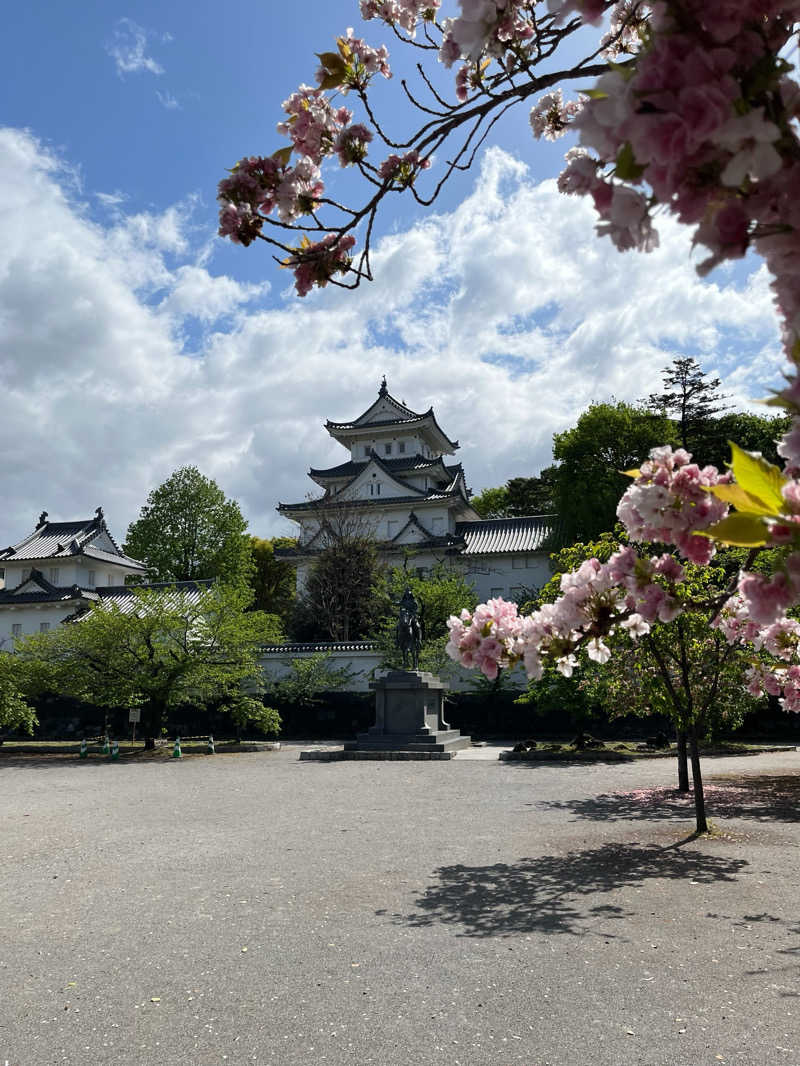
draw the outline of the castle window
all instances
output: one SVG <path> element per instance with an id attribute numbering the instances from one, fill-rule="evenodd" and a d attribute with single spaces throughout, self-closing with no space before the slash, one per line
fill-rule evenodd
<path id="1" fill-rule="evenodd" d="M 512 569 L 525 568 L 525 561 L 524 557 L 514 556 L 512 559 Z"/>
<path id="2" fill-rule="evenodd" d="M 16 623 L 12 625 L 12 636 L 17 638 L 22 636 L 22 623 Z"/>
<path id="3" fill-rule="evenodd" d="M 404 454 L 406 449 L 406 446 L 405 441 L 402 441 L 398 442 L 398 451 L 400 454 Z"/>
<path id="4" fill-rule="evenodd" d="M 39 626 L 39 632 L 48 632 L 50 628 L 50 622 L 41 622 Z"/>
<path id="5" fill-rule="evenodd" d="M 391 455 L 392 453 L 392 444 L 390 443 L 385 443 L 384 446 L 384 451 L 386 455 Z"/>
<path id="6" fill-rule="evenodd" d="M 95 587 L 95 571 L 89 569 L 88 574 L 88 587 Z"/>
<path id="7" fill-rule="evenodd" d="M 108 586 L 113 586 L 115 582 L 114 575 L 115 574 L 109 573 L 107 576 L 107 582 Z"/>
<path id="8" fill-rule="evenodd" d="M 50 568 L 49 573 L 49 577 L 50 583 L 54 585 L 58 585 L 60 574 L 60 568 Z"/>
<path id="9" fill-rule="evenodd" d="M 491 589 L 490 594 L 491 598 L 495 598 L 503 596 L 504 589 L 501 587 L 496 587 Z"/>

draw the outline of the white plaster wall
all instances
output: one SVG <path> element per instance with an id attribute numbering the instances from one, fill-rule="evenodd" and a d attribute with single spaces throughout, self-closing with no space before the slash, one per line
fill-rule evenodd
<path id="1" fill-rule="evenodd" d="M 515 599 L 529 591 L 540 589 L 551 577 L 551 570 L 548 553 L 522 553 L 514 556 L 504 554 L 464 557 L 460 560 L 463 567 L 465 578 L 471 582 L 475 588 L 480 602 L 498 595 L 505 599 Z"/>
<path id="2" fill-rule="evenodd" d="M 379 654 L 372 651 L 333 652 L 330 662 L 331 669 L 347 669 L 355 676 L 345 691 L 362 692 L 369 691 L 368 684 L 380 662 Z M 285 653 L 273 652 L 263 654 L 261 658 L 262 668 L 267 681 L 277 681 L 287 676 L 291 671 L 292 660 L 299 659 L 305 660 L 318 653 L 292 651 Z"/>
<path id="3" fill-rule="evenodd" d="M 39 570 L 45 579 L 60 587 L 68 587 L 75 584 L 85 588 L 91 588 L 96 586 L 123 585 L 128 574 L 139 573 L 127 567 L 114 565 L 104 561 L 94 561 L 82 560 L 80 564 L 74 558 L 64 560 L 38 560 L 16 563 L 6 564 L 6 580 L 5 587 L 10 590 L 19 586 L 23 580 L 23 573 L 27 572 L 28 577 L 33 568 Z M 58 581 L 52 581 L 50 571 L 54 568 L 58 570 Z M 90 572 L 94 572 L 94 580 L 90 581 Z"/>
<path id="4" fill-rule="evenodd" d="M 380 654 L 375 651 L 350 651 L 346 652 L 333 652 L 329 662 L 332 669 L 348 668 L 355 676 L 351 682 L 343 691 L 362 692 L 369 692 L 369 681 L 380 673 Z M 266 679 L 277 681 L 290 673 L 292 659 L 308 659 L 315 652 L 270 652 L 262 655 L 261 662 Z M 464 669 L 455 663 L 448 663 L 447 669 L 443 674 L 442 679 L 452 691 L 469 691 L 473 689 L 479 676 L 477 672 Z M 509 681 L 520 691 L 524 691 L 528 685 L 524 671 L 520 666 L 508 674 Z"/>
<path id="5" fill-rule="evenodd" d="M 0 605 L 0 649 L 7 651 L 13 650 L 13 625 L 22 626 L 21 636 L 25 636 L 40 632 L 40 623 L 49 622 L 51 630 L 55 629 L 62 621 L 77 609 L 78 602 L 62 604 L 28 604 L 17 606 Z"/>

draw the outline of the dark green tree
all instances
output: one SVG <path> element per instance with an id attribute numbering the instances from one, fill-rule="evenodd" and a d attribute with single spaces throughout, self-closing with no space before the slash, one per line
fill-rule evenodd
<path id="1" fill-rule="evenodd" d="M 760 452 L 767 461 L 776 465 L 783 465 L 777 451 L 777 442 L 790 429 L 791 416 L 774 416 L 768 417 L 742 412 L 729 412 L 711 421 L 706 427 L 702 453 L 695 457 L 701 465 L 712 464 L 723 471 L 731 455 L 730 441 L 734 441 L 746 451 Z"/>
<path id="2" fill-rule="evenodd" d="M 703 447 L 706 443 L 710 423 L 727 407 L 723 402 L 725 397 L 720 394 L 721 381 L 717 377 L 708 381 L 708 376 L 693 358 L 676 358 L 672 364 L 662 370 L 663 392 L 650 394 L 646 405 L 652 412 L 670 415 L 677 423 L 677 435 L 680 445 L 689 451 L 704 464 L 710 461 L 704 458 Z"/>
<path id="3" fill-rule="evenodd" d="M 268 539 L 250 536 L 252 567 L 250 577 L 250 584 L 253 591 L 253 609 L 260 610 L 277 615 L 287 623 L 293 608 L 295 593 L 295 568 L 292 563 L 275 555 L 275 549 L 291 548 L 296 546 L 296 538 L 280 537 Z"/>
<path id="4" fill-rule="evenodd" d="M 593 404 L 582 414 L 573 428 L 554 435 L 554 456 L 558 463 L 555 475 L 555 510 L 562 522 L 565 540 L 592 539 L 615 528 L 617 504 L 630 481 L 621 472 L 638 466 L 655 446 L 677 443 L 674 426 L 666 415 L 652 413 L 645 408 L 621 402 Z"/>
<path id="5" fill-rule="evenodd" d="M 315 557 L 303 587 L 298 590 L 290 626 L 291 634 L 295 640 L 343 641 L 365 639 L 373 633 L 380 615 L 375 589 L 379 579 L 379 566 L 375 541 L 364 533 L 331 534 L 329 544 Z"/>
<path id="6" fill-rule="evenodd" d="M 517 477 L 509 479 L 504 486 L 484 489 L 481 493 L 471 499 L 471 505 L 484 518 L 502 518 L 549 514 L 554 513 L 557 472 L 555 465 L 542 470 L 538 477 Z"/>
<path id="7" fill-rule="evenodd" d="M 227 498 L 216 482 L 206 477 L 193 465 L 178 468 L 161 486 L 151 492 L 137 519 L 128 528 L 124 551 L 147 564 L 149 580 L 165 582 L 216 578 L 229 583 L 248 580 L 252 563 L 250 540 L 246 534 L 247 524 L 236 501 Z"/>

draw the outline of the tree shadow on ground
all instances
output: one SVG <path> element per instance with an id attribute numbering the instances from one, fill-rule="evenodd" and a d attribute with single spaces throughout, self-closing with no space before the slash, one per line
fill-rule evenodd
<path id="1" fill-rule="evenodd" d="M 439 868 L 436 881 L 417 900 L 414 914 L 394 916 L 395 922 L 424 928 L 438 923 L 458 926 L 461 937 L 508 936 L 534 932 L 549 934 L 597 935 L 607 939 L 617 936 L 614 924 L 632 915 L 616 903 L 598 904 L 598 895 L 636 886 L 654 878 L 708 883 L 721 881 L 732 882 L 747 864 L 745 860 L 705 854 L 693 848 L 648 846 L 610 843 L 599 848 L 555 856 L 520 859 L 518 863 L 473 867 L 456 865 Z"/>
<path id="2" fill-rule="evenodd" d="M 732 780 L 718 778 L 704 784 L 707 814 L 711 817 L 744 818 L 762 821 L 800 822 L 800 774 L 746 776 Z M 532 808 L 569 811 L 579 817 L 605 821 L 673 819 L 679 817 L 694 818 L 694 793 L 680 793 L 675 789 L 659 787 L 599 795 L 591 798 L 562 801 L 540 801 L 529 804 Z"/>

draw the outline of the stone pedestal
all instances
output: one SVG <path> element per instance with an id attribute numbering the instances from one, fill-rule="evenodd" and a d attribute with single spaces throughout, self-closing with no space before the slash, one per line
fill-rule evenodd
<path id="1" fill-rule="evenodd" d="M 357 736 L 356 741 L 345 745 L 346 750 L 370 751 L 447 752 L 471 746 L 471 739 L 450 728 L 443 716 L 443 701 L 446 685 L 431 673 L 420 671 L 394 670 L 369 684 L 376 697 L 376 722 L 368 731 Z"/>

